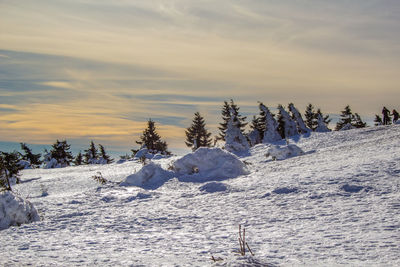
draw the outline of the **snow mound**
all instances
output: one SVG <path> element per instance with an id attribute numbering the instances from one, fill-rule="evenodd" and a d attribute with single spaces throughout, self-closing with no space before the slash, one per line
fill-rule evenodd
<path id="1" fill-rule="evenodd" d="M 19 225 L 36 221 L 39 221 L 39 216 L 37 211 L 31 203 L 17 196 L 11 191 L 6 191 L 4 192 L 0 192 L 0 230 L 8 228 L 10 226 Z"/>
<path id="2" fill-rule="evenodd" d="M 350 123 L 348 123 L 344 125 L 340 130 L 340 131 L 344 131 L 354 129 L 355 129 L 357 128 Z"/>
<path id="3" fill-rule="evenodd" d="M 138 160 L 144 157 L 144 158 L 148 159 L 152 159 L 156 160 L 157 159 L 167 158 L 170 156 L 162 154 L 159 152 L 154 151 L 150 150 L 145 147 L 143 148 L 142 148 L 135 154 L 134 159 Z"/>
<path id="4" fill-rule="evenodd" d="M 119 185 L 126 186 L 136 186 L 149 189 L 154 189 L 159 187 L 163 185 L 168 180 L 173 177 L 173 173 L 169 171 L 163 169 L 159 164 L 155 164 L 154 162 L 150 162 L 150 163 L 144 166 L 136 173 L 128 176 L 125 181 Z"/>
<path id="5" fill-rule="evenodd" d="M 238 157 L 228 151 L 217 148 L 209 148 L 201 147 L 194 152 L 190 153 L 175 161 L 173 164 L 174 169 L 178 175 L 189 175 L 194 178 L 195 181 L 205 181 L 211 179 L 220 179 L 233 178 L 247 173 L 245 165 Z"/>
<path id="6" fill-rule="evenodd" d="M 211 193 L 222 192 L 227 191 L 228 187 L 225 184 L 217 182 L 211 182 L 199 187 L 200 191 L 207 193 Z"/>
<path id="7" fill-rule="evenodd" d="M 284 146 L 274 145 L 269 148 L 267 152 L 267 156 L 271 156 L 274 159 L 279 160 L 283 160 L 288 158 L 297 156 L 304 155 L 304 153 L 301 148 L 293 144 L 289 144 Z"/>

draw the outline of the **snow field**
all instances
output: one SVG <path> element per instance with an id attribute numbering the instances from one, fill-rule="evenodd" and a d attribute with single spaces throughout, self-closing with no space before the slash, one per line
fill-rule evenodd
<path id="1" fill-rule="evenodd" d="M 118 186 L 121 182 L 134 173 L 138 173 L 142 166 L 134 162 L 101 166 L 84 166 L 47 170 L 24 170 L 21 179 L 24 183 L 14 186 L 15 190 L 34 204 L 42 218 L 39 222 L 9 228 L 0 232 L 1 243 L 8 246 L 0 252 L 0 264 L 13 266 L 28 265 L 67 265 L 196 266 L 219 265 L 237 266 L 264 264 L 288 266 L 332 265 L 373 266 L 400 266 L 399 248 L 400 242 L 400 126 L 394 125 L 327 133 L 312 133 L 308 138 L 296 137 L 288 141 L 305 151 L 304 155 L 276 161 L 266 157 L 269 145 L 258 145 L 252 148 L 248 157 L 242 158 L 246 163 L 247 172 L 235 178 L 188 179 L 170 178 L 155 190 L 134 186 Z M 238 249 L 237 235 L 239 223 L 246 227 L 246 240 L 255 253 L 254 257 L 240 257 L 231 252 Z M 99 171 L 110 182 L 102 186 L 90 178 Z M 179 157 L 153 161 L 165 170 Z M 210 259 L 211 255 L 223 258 L 221 263 L 213 263 Z M 47 188 L 48 196 L 42 196 L 43 186 Z"/>

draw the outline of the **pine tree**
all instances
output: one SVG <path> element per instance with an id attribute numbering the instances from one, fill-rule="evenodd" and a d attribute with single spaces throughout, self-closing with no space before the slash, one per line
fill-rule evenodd
<path id="1" fill-rule="evenodd" d="M 86 151 L 85 149 L 84 159 L 84 163 L 87 164 L 97 164 L 98 162 L 98 156 L 99 158 L 98 152 L 95 145 L 93 141 L 91 141 L 90 146 Z"/>
<path id="2" fill-rule="evenodd" d="M 113 159 L 107 154 L 103 145 L 99 144 L 100 156 L 99 163 L 102 164 L 109 164 L 115 161 L 113 160 L 115 159 Z"/>
<path id="3" fill-rule="evenodd" d="M 262 128 L 259 126 L 261 126 L 260 121 L 260 117 L 253 116 L 253 119 L 250 126 L 251 130 L 247 135 L 247 137 L 251 146 L 253 146 L 262 142 L 262 140 L 264 132 Z"/>
<path id="4" fill-rule="evenodd" d="M 306 108 L 304 116 L 305 116 L 305 122 L 306 126 L 310 129 L 315 129 L 316 125 L 316 117 L 314 109 L 314 106 L 312 104 L 308 104 L 308 106 Z"/>
<path id="5" fill-rule="evenodd" d="M 337 122 L 335 130 L 341 130 L 345 125 L 350 124 L 351 124 L 354 116 L 349 105 L 347 105 L 343 111 L 342 111 L 340 116 L 341 118 L 341 120 Z"/>
<path id="6" fill-rule="evenodd" d="M 296 123 L 297 127 L 297 132 L 301 134 L 310 133 L 312 128 L 308 128 L 304 122 L 302 117 L 298 110 L 295 107 L 293 103 L 290 103 L 288 106 L 289 110 L 292 114 L 292 120 Z"/>
<path id="7" fill-rule="evenodd" d="M 245 127 L 248 124 L 245 122 L 246 118 L 240 115 L 239 110 L 240 108 L 236 105 L 232 99 L 231 99 L 229 104 L 227 101 L 224 101 L 224 104 L 221 112 L 223 121 L 218 128 L 220 132 L 218 136 L 218 140 L 222 140 L 225 141 L 225 137 L 228 124 L 229 121 L 231 117 L 231 114 L 235 114 L 236 117 L 238 122 L 238 126 L 243 135 Z M 231 110 L 233 110 L 233 113 L 231 113 Z"/>
<path id="8" fill-rule="evenodd" d="M 81 152 L 80 151 L 76 157 L 75 156 L 74 165 L 77 166 L 78 166 L 83 164 L 83 156 Z"/>
<path id="9" fill-rule="evenodd" d="M 19 171 L 23 169 L 18 163 L 21 160 L 18 153 L 16 152 L 8 153 L 4 152 L 0 152 L 0 187 L 2 187 L 6 190 L 12 190 L 10 181 L 11 177 L 16 179 L 16 183 L 19 183 Z"/>
<path id="10" fill-rule="evenodd" d="M 211 134 L 212 133 L 209 133 L 205 127 L 205 121 L 203 117 L 201 116 L 199 112 L 196 112 L 191 126 L 185 131 L 186 136 L 186 140 L 185 144 L 189 147 L 191 147 L 193 151 L 200 147 L 210 147 L 212 143 L 212 139 L 210 138 Z"/>
<path id="11" fill-rule="evenodd" d="M 379 115 L 375 115 L 375 120 L 374 118 L 375 126 L 383 125 L 383 123 L 382 119 Z"/>
<path id="12" fill-rule="evenodd" d="M 61 141 L 57 140 L 55 144 L 52 145 L 52 147 L 51 151 L 46 154 L 45 157 L 45 164 L 46 164 L 45 168 L 60 168 L 65 167 L 70 165 L 74 158 L 73 159 L 72 153 L 68 150 L 70 150 L 70 145 L 66 143 L 68 142 L 65 140 Z"/>
<path id="13" fill-rule="evenodd" d="M 326 122 L 325 122 L 322 114 L 320 113 L 316 113 L 317 121 L 317 125 L 314 130 L 316 132 L 329 132 L 331 131 L 327 126 Z"/>
<path id="14" fill-rule="evenodd" d="M 155 154 L 159 152 L 163 154 L 169 155 L 171 154 L 167 149 L 167 143 L 164 141 L 162 141 L 160 135 L 156 132 L 155 123 L 150 119 L 149 118 L 147 125 L 147 127 L 143 132 L 142 136 L 140 137 L 140 141 L 136 141 L 136 143 L 147 148 L 149 153 Z"/>
<path id="15" fill-rule="evenodd" d="M 42 163 L 41 159 L 40 161 L 41 154 L 33 154 L 31 149 L 24 143 L 20 143 L 21 147 L 21 148 L 25 153 L 24 155 L 20 154 L 21 155 L 21 159 L 26 161 L 30 163 L 30 166 L 35 168 L 39 167 Z"/>

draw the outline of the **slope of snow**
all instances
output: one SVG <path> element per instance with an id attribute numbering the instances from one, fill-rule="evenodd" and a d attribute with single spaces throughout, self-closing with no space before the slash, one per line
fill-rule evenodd
<path id="1" fill-rule="evenodd" d="M 154 190 L 133 186 L 118 186 L 126 177 L 138 172 L 142 166 L 134 162 L 101 166 L 83 166 L 58 169 L 35 169 L 22 171 L 22 183 L 14 186 L 15 190 L 32 202 L 42 217 L 41 221 L 8 228 L 0 232 L 0 242 L 8 246 L 0 251 L 0 265 L 14 266 L 29 265 L 48 265 L 157 266 L 262 266 L 266 264 L 283 266 L 306 265 L 399 266 L 400 223 L 400 126 L 393 125 L 326 133 L 313 133 L 308 137 L 294 137 L 289 142 L 295 144 L 303 150 L 306 154 L 278 161 L 274 161 L 266 157 L 269 145 L 258 145 L 251 149 L 251 155 L 241 159 L 247 163 L 248 174 L 218 182 L 184 180 L 173 177 Z M 246 240 L 256 256 L 240 256 L 233 252 L 238 250 L 238 224 L 246 227 Z M 104 185 L 99 184 L 91 177 L 99 172 L 110 182 Z M 165 169 L 177 158 L 171 158 L 154 161 Z M 224 260 L 215 263 L 211 260 L 211 256 Z M 45 188 L 48 194 L 42 194 Z"/>

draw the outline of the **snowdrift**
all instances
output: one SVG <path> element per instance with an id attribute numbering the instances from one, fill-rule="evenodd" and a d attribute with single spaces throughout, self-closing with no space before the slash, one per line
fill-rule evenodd
<path id="1" fill-rule="evenodd" d="M 7 191 L 3 192 L 0 192 L 0 231 L 14 225 L 19 225 L 36 221 L 39 221 L 39 216 L 37 211 L 31 203 L 17 196 L 11 191 Z"/>
<path id="2" fill-rule="evenodd" d="M 209 180 L 217 180 L 229 178 L 234 178 L 248 173 L 245 164 L 236 156 L 228 151 L 217 148 L 209 148 L 201 147 L 194 152 L 188 154 L 177 160 L 173 164 L 173 168 L 176 172 L 179 178 L 186 180 L 192 178 L 193 181 L 203 182 Z"/>
<path id="3" fill-rule="evenodd" d="M 283 160 L 288 158 L 297 156 L 304 155 L 304 152 L 297 146 L 293 144 L 289 144 L 284 146 L 274 145 L 269 148 L 266 156 L 270 156 L 274 159 L 279 160 Z"/>
<path id="4" fill-rule="evenodd" d="M 155 162 L 151 162 L 144 166 L 136 173 L 128 176 L 124 182 L 119 185 L 126 186 L 136 186 L 148 189 L 154 189 L 159 187 L 175 175 L 172 172 L 165 170 L 158 164 L 153 163 Z"/>

